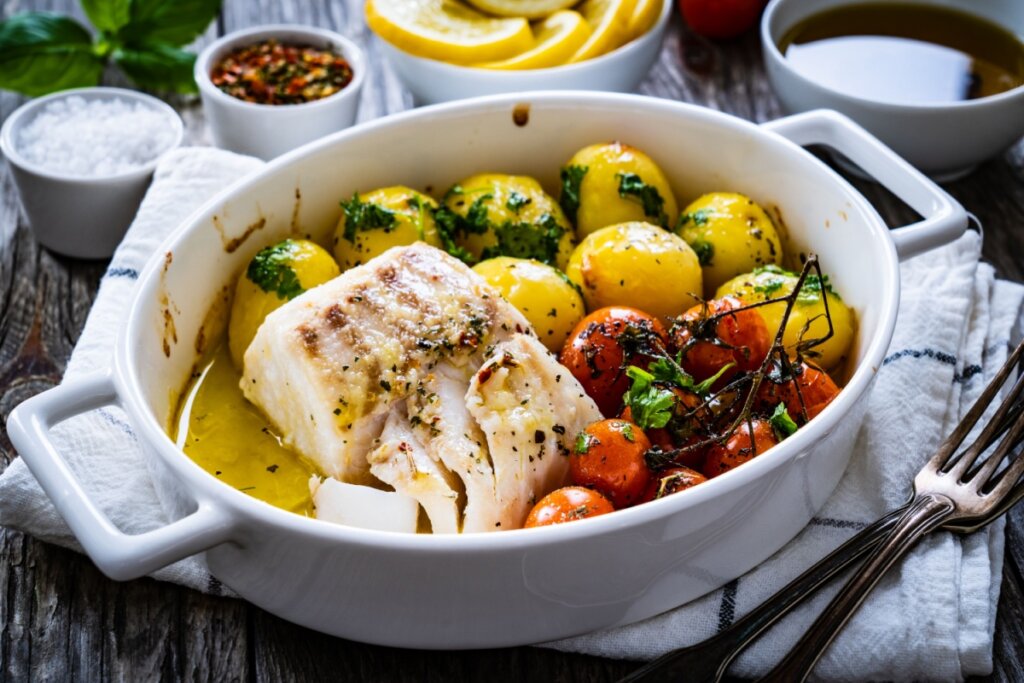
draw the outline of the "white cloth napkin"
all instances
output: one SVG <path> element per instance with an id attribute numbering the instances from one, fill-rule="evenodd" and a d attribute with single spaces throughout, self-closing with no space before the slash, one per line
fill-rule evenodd
<path id="1" fill-rule="evenodd" d="M 902 265 L 903 291 L 900 316 L 891 348 L 879 376 L 851 466 L 830 501 L 802 534 L 760 567 L 708 596 L 642 623 L 548 644 L 554 648 L 620 658 L 649 659 L 675 647 L 697 642 L 732 622 L 862 527 L 904 501 L 908 485 L 914 473 L 1004 360 L 1008 342 L 1017 332 L 1024 287 L 995 279 L 991 266 L 979 263 L 981 238 L 971 232 L 956 243 Z M 964 539 L 945 534 L 932 535 L 878 587 L 820 664 L 816 674 L 824 680 L 954 680 L 991 670 L 992 635 L 1002 566 L 1003 528 L 1002 522 Z M 70 380 L 110 364 L 113 343 L 131 297 L 138 272 L 169 232 L 216 191 L 261 165 L 256 160 L 206 148 L 176 150 L 161 162 L 138 216 L 112 260 L 64 378 Z M 130 426 L 116 409 L 103 409 L 62 424 L 55 430 L 54 439 L 85 487 L 118 527 L 131 534 L 166 524 L 167 520 Z M 0 523 L 62 546 L 80 548 L 20 458 L 0 474 Z M 732 673 L 748 676 L 764 673 L 793 643 L 833 593 L 829 589 L 790 616 L 740 658 Z M 154 577 L 215 594 L 228 593 L 194 557 L 158 572 Z"/>

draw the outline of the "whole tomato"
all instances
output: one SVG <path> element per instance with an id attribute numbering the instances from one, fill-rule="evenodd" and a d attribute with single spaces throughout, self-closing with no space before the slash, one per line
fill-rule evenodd
<path id="1" fill-rule="evenodd" d="M 756 22 L 761 11 L 765 4 L 765 0 L 679 0 L 679 7 L 689 27 L 695 32 L 706 37 L 716 39 L 727 39 L 736 37 L 750 28 Z"/>
<path id="2" fill-rule="evenodd" d="M 623 395 L 629 387 L 630 381 L 625 371 L 630 364 L 646 369 L 651 361 L 650 352 L 656 347 L 665 348 L 669 341 L 664 327 L 657 319 L 637 309 L 621 306 L 599 308 L 580 321 L 566 342 L 559 359 L 579 382 L 605 416 L 616 416 L 621 408 Z"/>
<path id="3" fill-rule="evenodd" d="M 570 475 L 573 484 L 594 489 L 606 496 L 617 509 L 629 506 L 640 501 L 650 481 L 651 473 L 643 456 L 652 445 L 642 430 L 634 424 L 614 418 L 590 424 L 578 437 L 574 449 L 569 457 Z"/>
<path id="4" fill-rule="evenodd" d="M 683 368 L 696 379 L 702 381 L 713 376 L 730 362 L 735 364 L 714 386 L 718 390 L 738 371 L 750 372 L 760 367 L 771 347 L 771 342 L 764 320 L 756 310 L 744 308 L 744 303 L 735 297 L 725 296 L 693 307 L 674 323 L 671 334 L 673 342 L 680 351 Z"/>
<path id="5" fill-rule="evenodd" d="M 732 435 L 722 443 L 714 445 L 709 449 L 703 470 L 703 475 L 709 479 L 720 475 L 752 459 L 777 444 L 778 440 L 769 422 L 758 418 L 740 424 Z"/>
<path id="6" fill-rule="evenodd" d="M 802 424 L 818 415 L 839 393 L 840 389 L 828 374 L 813 364 L 804 362 L 795 368 L 794 377 L 782 383 L 775 383 L 768 376 L 763 380 L 757 395 L 762 412 L 770 413 L 780 402 L 784 403 L 791 418 Z"/>
<path id="7" fill-rule="evenodd" d="M 580 487 L 564 487 L 551 492 L 537 503 L 528 516 L 523 528 L 530 528 L 568 522 L 613 512 L 614 508 L 609 500 L 597 491 Z"/>
<path id="8" fill-rule="evenodd" d="M 708 480 L 703 474 L 688 467 L 681 466 L 663 470 L 652 477 L 643 499 L 646 502 L 691 488 Z"/>

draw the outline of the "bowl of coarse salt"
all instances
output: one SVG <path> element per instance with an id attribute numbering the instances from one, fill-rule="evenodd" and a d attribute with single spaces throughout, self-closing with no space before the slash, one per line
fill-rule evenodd
<path id="1" fill-rule="evenodd" d="M 68 90 L 30 101 L 11 114 L 0 129 L 0 149 L 7 160 L 26 217 L 39 243 L 56 252 L 79 258 L 109 258 L 132 222 L 161 156 L 182 142 L 183 121 L 170 106 L 151 96 L 124 89 L 99 87 Z"/>

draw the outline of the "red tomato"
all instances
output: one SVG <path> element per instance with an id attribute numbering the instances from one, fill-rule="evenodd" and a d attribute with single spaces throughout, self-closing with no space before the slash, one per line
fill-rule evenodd
<path id="1" fill-rule="evenodd" d="M 766 376 L 758 390 L 758 398 L 765 412 L 771 413 L 780 402 L 784 402 L 789 415 L 800 424 L 804 423 L 802 407 L 806 409 L 806 420 L 814 419 L 839 393 L 840 389 L 828 374 L 816 366 L 803 361 L 796 371 L 796 377 L 782 384 L 775 384 Z"/>
<path id="2" fill-rule="evenodd" d="M 593 312 L 580 321 L 568 339 L 560 355 L 560 360 L 582 385 L 587 393 L 597 404 L 604 416 L 617 415 L 622 405 L 622 397 L 631 382 L 624 371 L 631 364 L 647 369 L 651 359 L 643 352 L 656 344 L 666 348 L 668 337 L 663 325 L 655 318 L 639 310 L 627 307 L 606 307 Z"/>
<path id="3" fill-rule="evenodd" d="M 775 433 L 768 421 L 754 418 L 750 423 L 743 422 L 724 443 L 716 444 L 709 449 L 702 473 L 709 479 L 722 474 L 754 458 L 778 443 Z"/>
<path id="4" fill-rule="evenodd" d="M 652 476 L 643 456 L 652 445 L 642 430 L 637 425 L 615 418 L 592 423 L 580 434 L 570 457 L 570 471 L 572 482 L 577 485 L 593 488 L 608 497 L 617 508 L 626 507 L 640 500 Z"/>
<path id="5" fill-rule="evenodd" d="M 663 470 L 655 475 L 648 486 L 643 499 L 646 502 L 678 492 L 708 481 L 704 475 L 688 467 L 676 467 Z"/>
<path id="6" fill-rule="evenodd" d="M 689 27 L 695 32 L 706 37 L 716 39 L 726 39 L 738 36 L 753 26 L 767 0 L 679 0 L 680 9 Z"/>
<path id="7" fill-rule="evenodd" d="M 772 345 L 763 318 L 754 309 L 741 309 L 745 304 L 737 298 L 728 296 L 712 300 L 689 309 L 672 327 L 673 342 L 680 351 L 683 368 L 697 380 L 702 381 L 713 376 L 729 363 L 736 363 L 735 367 L 725 373 L 714 387 L 719 389 L 739 370 L 750 372 L 760 367 Z"/>
<path id="8" fill-rule="evenodd" d="M 615 511 L 611 502 L 597 491 L 580 487 L 564 487 L 548 494 L 535 505 L 527 517 L 524 528 L 529 528 L 573 521 L 596 516 Z"/>

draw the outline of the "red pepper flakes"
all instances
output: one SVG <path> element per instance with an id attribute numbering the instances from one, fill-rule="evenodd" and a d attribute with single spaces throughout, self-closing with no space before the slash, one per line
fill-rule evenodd
<path id="1" fill-rule="evenodd" d="M 213 84 L 227 94 L 240 100 L 261 104 L 276 105 L 299 104 L 324 98 L 339 92 L 351 82 L 353 74 L 350 64 L 342 57 L 330 51 L 307 45 L 284 45 L 272 39 L 233 51 L 222 59 L 212 70 L 210 77 Z"/>

